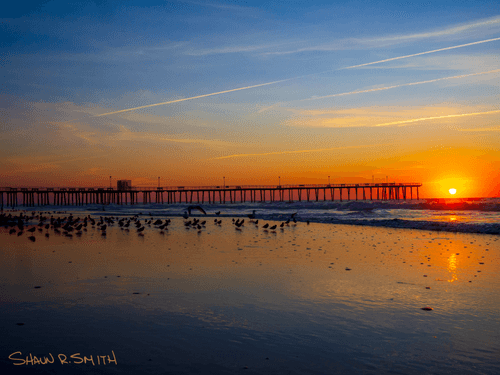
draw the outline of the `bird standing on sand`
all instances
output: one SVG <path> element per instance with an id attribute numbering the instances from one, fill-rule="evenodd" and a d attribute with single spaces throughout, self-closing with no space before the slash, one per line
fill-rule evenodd
<path id="1" fill-rule="evenodd" d="M 255 214 L 256 210 L 253 210 L 252 214 L 248 214 L 247 217 L 251 219 L 254 219 L 255 218 Z"/>

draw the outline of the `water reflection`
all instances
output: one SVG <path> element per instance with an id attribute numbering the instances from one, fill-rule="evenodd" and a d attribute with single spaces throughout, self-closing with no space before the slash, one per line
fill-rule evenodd
<path id="1" fill-rule="evenodd" d="M 74 321 L 75 306 L 85 306 L 92 319 L 109 323 L 120 313 L 138 323 L 130 331 L 138 337 L 130 337 L 130 342 L 141 342 L 141 348 L 164 346 L 163 356 L 174 348 L 180 353 L 213 351 L 233 353 L 241 343 L 255 343 L 252 353 L 271 352 L 288 360 L 281 348 L 285 345 L 302 356 L 295 364 L 297 373 L 308 373 L 304 352 L 317 363 L 332 358 L 332 352 L 343 353 L 353 359 L 356 369 L 363 356 L 375 372 L 386 371 L 378 359 L 392 351 L 402 373 L 415 373 L 414 358 L 439 353 L 438 363 L 453 363 L 454 348 L 459 347 L 465 358 L 498 351 L 498 321 L 500 282 L 496 276 L 500 268 L 498 244 L 493 236 L 442 234 L 436 232 L 313 224 L 285 228 L 282 232 L 272 233 L 248 224 L 238 232 L 228 220 L 221 226 L 208 227 L 201 233 L 186 229 L 180 220 L 174 220 L 168 233 L 160 234 L 151 228 L 141 239 L 136 233 L 109 227 L 107 238 L 91 232 L 79 238 L 52 237 L 40 239 L 35 243 L 0 232 L 3 247 L 0 253 L 0 277 L 3 298 L 18 304 L 15 309 L 0 309 L 1 317 L 8 316 L 9 311 L 23 311 L 25 305 L 35 312 L 48 302 L 58 313 L 61 324 Z M 99 314 L 105 307 L 117 312 L 106 317 Z M 174 327 L 169 321 L 180 317 L 185 322 Z M 46 316 L 41 328 L 55 325 Z M 30 337 L 41 342 L 45 339 L 30 331 Z M 211 344 L 194 348 L 199 339 Z M 156 327 L 154 335 L 142 329 L 151 326 Z M 109 337 L 122 337 L 118 327 Z M 432 313 L 419 310 L 424 306 L 434 307 Z M 469 373 L 466 367 L 457 367 L 457 373 Z M 433 372 L 429 366 L 419 367 L 424 372 Z M 480 360 L 492 363 L 485 354 Z M 14 341 L 16 331 L 7 337 Z M 116 340 L 116 348 L 120 350 L 120 340 Z M 121 353 L 127 353 L 127 347 L 121 347 Z M 176 344 L 171 347 L 166 337 Z"/>
<path id="2" fill-rule="evenodd" d="M 448 270 L 451 274 L 451 279 L 447 281 L 452 282 L 458 280 L 456 272 L 458 263 L 458 260 L 456 254 L 452 254 L 448 259 Z"/>

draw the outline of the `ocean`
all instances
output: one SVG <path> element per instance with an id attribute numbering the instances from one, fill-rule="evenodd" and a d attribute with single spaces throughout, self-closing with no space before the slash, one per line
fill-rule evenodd
<path id="1" fill-rule="evenodd" d="M 200 206 L 205 210 L 206 216 L 196 209 L 192 211 L 192 216 L 218 217 L 245 218 L 255 210 L 255 219 L 281 221 L 291 219 L 293 213 L 296 221 L 307 222 L 340 224 L 429 230 L 464 233 L 500 234 L 500 198 L 472 198 L 468 199 L 426 199 L 406 201 L 332 201 L 245 203 L 206 204 L 191 203 L 159 204 L 155 203 L 128 205 L 120 205 L 52 206 L 18 207 L 27 211 L 70 212 L 76 215 L 138 216 L 169 217 L 182 217 L 190 206 Z"/>
<path id="2" fill-rule="evenodd" d="M 201 205 L 207 214 L 191 208 L 191 214 L 206 225 L 186 225 L 183 216 L 190 204 L 162 205 L 152 204 L 91 206 L 33 207 L 28 210 L 48 212 L 61 217 L 127 217 L 138 215 L 144 230 L 120 226 L 117 220 L 107 220 L 107 229 L 90 223 L 80 232 L 77 228 L 70 233 L 37 226 L 38 220 L 29 219 L 22 234 L 17 225 L 0 229 L 0 371 L 27 374 L 240 374 L 456 374 L 499 375 L 500 332 L 498 202 L 493 199 L 482 199 L 450 209 L 449 202 L 311 202 L 248 204 Z M 164 231 L 148 219 L 171 218 L 171 223 Z M 27 362 L 33 357 L 54 359 L 54 363 Z M 289 225 L 273 230 L 264 228 L 290 220 Z M 247 216 L 254 211 L 258 225 L 252 224 Z M 234 226 L 232 219 L 246 220 L 242 227 Z M 19 212 L 3 212 L 17 216 Z"/>

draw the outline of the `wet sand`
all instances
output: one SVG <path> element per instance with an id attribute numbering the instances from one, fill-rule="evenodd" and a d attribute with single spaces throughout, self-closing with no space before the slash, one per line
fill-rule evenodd
<path id="1" fill-rule="evenodd" d="M 299 223 L 270 232 L 247 222 L 239 230 L 225 217 L 219 227 L 210 221 L 200 230 L 184 227 L 182 219 L 175 218 L 162 235 L 159 229 L 147 226 L 142 237 L 133 229 L 126 231 L 115 225 L 108 228 L 106 237 L 95 228 L 71 238 L 51 232 L 49 239 L 37 232 L 33 243 L 26 236 L 8 235 L 8 229 L 0 228 L 0 313 L 3 336 L 0 345 L 0 368 L 23 373 L 95 373 L 250 374 L 401 373 L 445 373 L 492 374 L 500 372 L 500 344 L 499 291 L 500 249 L 498 236 L 431 232 L 427 231 Z M 21 364 L 30 354 L 39 358 L 53 354 L 54 364 Z M 72 363 L 61 364 L 57 354 L 74 355 Z M 116 358 L 116 364 L 106 358 L 97 363 L 98 355 Z M 83 356 L 92 357 L 94 362 L 81 363 Z"/>

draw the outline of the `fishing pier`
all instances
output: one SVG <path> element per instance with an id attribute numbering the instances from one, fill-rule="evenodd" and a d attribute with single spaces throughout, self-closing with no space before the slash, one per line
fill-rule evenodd
<path id="1" fill-rule="evenodd" d="M 155 203 L 160 204 L 193 203 L 223 204 L 227 203 L 262 202 L 326 201 L 361 200 L 414 200 L 414 188 L 416 193 L 415 198 L 419 200 L 419 189 L 422 183 L 366 183 L 362 184 L 311 184 L 275 185 L 210 186 L 183 186 L 107 188 L 100 187 L 56 188 L 28 188 L 8 187 L 0 188 L 1 202 L 1 207 L 32 206 L 68 206 L 73 205 L 80 206 L 92 204 L 104 205 L 109 204 L 141 204 Z"/>

